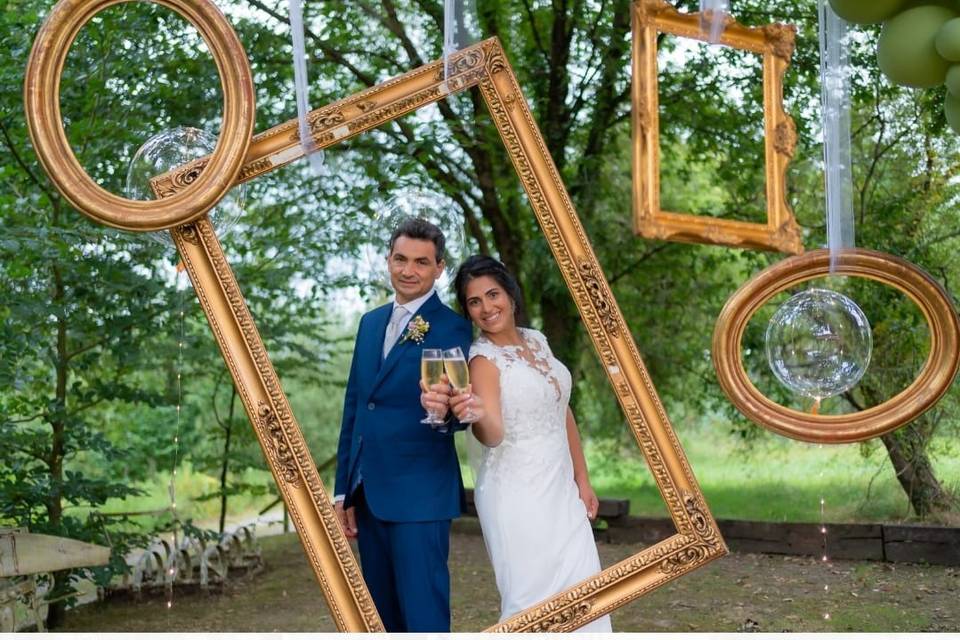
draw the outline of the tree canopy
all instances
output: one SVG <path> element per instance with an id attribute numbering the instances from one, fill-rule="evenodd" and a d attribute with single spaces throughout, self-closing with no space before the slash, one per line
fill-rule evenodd
<path id="1" fill-rule="evenodd" d="M 30 146 L 22 109 L 23 72 L 34 35 L 51 4 L 48 0 L 15 0 L 0 11 L 0 316 L 0 522 L 90 540 L 103 540 L 102 527 L 80 513 L 136 491 L 136 482 L 172 461 L 176 374 L 184 376 L 181 457 L 221 479 L 216 498 L 253 489 L 242 471 L 262 464 L 218 353 L 189 290 L 178 290 L 174 256 L 146 237 L 98 227 L 70 207 L 43 173 Z M 577 380 L 576 407 L 587 438 L 627 448 L 629 435 L 573 304 L 477 90 L 458 95 L 327 151 L 325 173 L 316 177 L 300 162 L 247 185 L 247 212 L 224 245 L 282 379 L 303 395 L 292 398 L 310 441 L 332 449 L 338 423 L 338 397 L 355 312 L 384 294 L 361 273 L 365 248 L 381 236 L 382 210 L 391 195 L 423 190 L 456 213 L 471 250 L 497 255 L 521 280 L 531 322 L 542 328 Z M 481 36 L 499 36 L 659 391 L 668 404 L 695 413 L 724 411 L 732 430 L 749 438 L 756 430 L 735 414 L 720 390 L 708 356 L 713 323 L 725 299 L 751 274 L 781 257 L 768 253 L 643 240 L 632 232 L 629 0 L 487 0 L 477 3 Z M 217 129 L 221 104 L 216 68 L 197 31 L 165 7 L 131 2 L 111 7 L 90 21 L 70 50 L 60 93 L 64 122 L 77 157 L 101 186 L 122 194 L 128 162 L 146 138 L 177 125 Z M 942 116 L 943 90 L 909 91 L 888 85 L 875 66 L 876 29 L 864 28 L 853 41 L 853 170 L 858 244 L 903 256 L 927 270 L 950 291 L 957 280 L 957 145 Z M 686 48 L 663 38 L 660 81 L 662 197 L 674 209 L 752 220 L 764 209 L 759 66 L 745 55 L 711 45 Z M 441 56 L 443 3 L 438 0 L 309 0 L 304 6 L 312 107 L 332 102 Z M 798 27 L 797 50 L 785 82 L 787 108 L 797 124 L 799 146 L 789 174 L 789 196 L 809 249 L 825 244 L 816 2 L 737 0 L 731 10 L 743 24 L 790 23 Z M 875 405 L 908 384 L 924 356 L 924 320 L 899 293 L 846 282 L 874 324 L 876 367 L 853 393 L 837 401 L 833 411 Z M 286 3 L 279 0 L 225 0 L 221 4 L 246 47 L 257 89 L 257 131 L 296 116 Z M 957 433 L 954 390 L 935 411 L 881 441 L 918 515 L 956 507 L 952 495 L 938 483 L 928 457 L 935 434 Z M 748 363 L 767 393 L 788 402 L 764 372 L 762 330 L 750 330 Z M 681 0 L 677 8 L 695 11 L 695 2 Z"/>

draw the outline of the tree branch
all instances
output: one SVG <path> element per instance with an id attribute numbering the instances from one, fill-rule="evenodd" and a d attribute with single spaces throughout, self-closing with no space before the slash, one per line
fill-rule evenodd
<path id="1" fill-rule="evenodd" d="M 524 5 L 530 27 L 533 40 L 537 49 L 543 57 L 545 62 L 549 63 L 549 55 L 543 43 L 538 30 L 532 7 L 530 4 L 529 0 L 523 0 Z"/>
<path id="2" fill-rule="evenodd" d="M 608 279 L 608 285 L 612 285 L 619 280 L 629 274 L 635 269 L 648 259 L 673 245 L 664 243 L 646 252 L 639 258 L 633 262 L 627 267 L 615 275 Z"/>
<path id="3" fill-rule="evenodd" d="M 3 136 L 5 144 L 10 151 L 17 163 L 27 175 L 30 180 L 46 195 L 51 202 L 58 202 L 59 196 L 50 190 L 45 181 L 40 180 L 31 170 L 17 150 L 12 140 L 8 128 L 0 118 L 0 132 Z"/>
<path id="4" fill-rule="evenodd" d="M 600 157 L 608 141 L 612 121 L 617 118 L 620 105 L 629 95 L 629 85 L 618 94 L 615 90 L 616 80 L 623 68 L 622 59 L 630 47 L 625 38 L 619 36 L 629 33 L 629 2 L 618 2 L 612 22 L 611 45 L 603 59 L 603 69 L 595 101 L 597 105 L 593 111 L 590 128 L 587 133 L 587 141 L 580 155 L 585 161 L 581 162 L 578 171 L 577 181 L 570 186 L 571 197 L 576 199 L 597 182 L 593 178 L 595 171 L 595 159 Z"/>
<path id="5" fill-rule="evenodd" d="M 12 418 L 6 419 L 6 422 L 13 424 L 18 424 L 30 422 L 44 417 L 48 414 L 44 411 L 39 413 L 32 416 L 20 418 Z"/>
<path id="6" fill-rule="evenodd" d="M 215 420 L 220 428 L 225 432 L 228 430 L 228 425 L 223 420 L 219 413 L 217 405 L 217 396 L 226 374 L 226 369 L 220 371 L 219 375 L 217 377 L 211 397 L 211 404 L 214 414 Z"/>
<path id="7" fill-rule="evenodd" d="M 464 128 L 461 118 L 454 112 L 448 101 L 442 100 L 437 103 L 438 109 L 451 131 L 455 139 L 470 159 L 476 171 L 481 192 L 481 211 L 495 229 L 504 230 L 507 225 L 496 198 L 496 191 L 492 173 L 493 162 L 489 155 Z M 374 11 L 365 1 L 359 5 L 367 14 L 378 18 L 387 29 L 400 40 L 401 45 L 414 64 L 423 65 L 423 60 L 399 19 L 393 0 L 380 0 L 387 16 Z M 467 217 L 468 226 L 480 245 L 485 246 L 482 231 L 468 213 L 471 209 L 457 192 L 463 191 L 463 186 L 432 162 L 421 157 L 417 157 L 418 162 L 426 168 L 439 171 L 439 175 L 450 178 L 449 183 L 456 191 L 446 191 L 459 204 Z M 399 120 L 395 123 L 410 141 L 416 139 L 412 131 L 406 123 Z M 478 93 L 475 89 L 470 92 L 473 97 L 475 121 L 479 112 Z M 516 269 L 520 264 L 505 257 L 505 262 L 512 268 Z M 507 243 L 498 243 L 498 247 L 503 249 Z M 476 130 L 481 131 L 481 127 L 477 125 Z"/>
<path id="8" fill-rule="evenodd" d="M 79 406 L 65 413 L 65 417 L 72 417 L 86 410 L 103 402 L 106 398 L 100 397 L 98 399 Z"/>
<path id="9" fill-rule="evenodd" d="M 103 345 L 123 334 L 134 327 L 143 325 L 145 321 L 151 320 L 162 313 L 166 312 L 167 308 L 159 308 L 145 316 L 138 316 L 136 320 L 129 323 L 123 326 L 115 333 L 111 335 L 107 335 L 103 337 L 65 354 L 65 362 L 68 362 L 78 355 Z"/>
<path id="10" fill-rule="evenodd" d="M 376 78 L 366 73 L 355 66 L 337 50 L 311 30 L 304 26 L 304 34 L 318 46 L 326 58 L 347 69 L 360 81 L 368 87 L 376 85 Z M 279 22 L 289 26 L 289 17 L 282 14 L 268 7 L 260 0 L 247 0 L 249 5 L 262 11 Z"/>

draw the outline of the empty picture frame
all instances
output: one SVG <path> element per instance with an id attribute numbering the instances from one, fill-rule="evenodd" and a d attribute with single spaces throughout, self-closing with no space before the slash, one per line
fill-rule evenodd
<path id="1" fill-rule="evenodd" d="M 632 54 L 633 204 L 635 233 L 645 238 L 777 251 L 798 255 L 804 251 L 800 231 L 786 197 L 786 171 L 797 146 L 795 124 L 783 107 L 783 77 L 795 47 L 795 28 L 789 25 L 771 24 L 760 27 L 746 27 L 728 17 L 718 44 L 762 55 L 767 220 L 765 224 L 660 210 L 659 88 L 658 83 L 658 35 L 663 33 L 707 42 L 709 34 L 701 25 L 701 14 L 682 14 L 664 0 L 634 0 L 632 7 L 633 50 Z"/>

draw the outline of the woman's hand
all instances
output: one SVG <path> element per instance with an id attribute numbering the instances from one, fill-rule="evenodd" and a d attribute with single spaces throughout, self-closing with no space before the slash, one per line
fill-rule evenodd
<path id="1" fill-rule="evenodd" d="M 463 392 L 450 397 L 450 407 L 454 414 L 460 422 L 471 423 L 476 422 L 483 419 L 486 414 L 484 404 L 482 398 L 472 392 L 472 385 L 468 385 L 467 389 Z"/>
<path id="2" fill-rule="evenodd" d="M 597 516 L 599 508 L 599 500 L 588 480 L 583 482 L 578 482 L 579 495 L 585 506 L 589 521 L 594 521 Z"/>
<path id="3" fill-rule="evenodd" d="M 428 388 L 421 379 L 420 386 L 422 391 L 420 399 L 422 407 L 428 412 L 442 419 L 447 416 L 450 406 L 450 396 L 451 390 L 445 374 L 444 373 L 441 383 L 435 384 Z"/>

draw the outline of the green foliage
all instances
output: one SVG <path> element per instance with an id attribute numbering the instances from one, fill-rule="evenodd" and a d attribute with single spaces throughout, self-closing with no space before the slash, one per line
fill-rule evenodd
<path id="1" fill-rule="evenodd" d="M 4 301 L 0 347 L 4 393 L 0 394 L 0 428 L 5 444 L 0 453 L 0 522 L 28 526 L 35 531 L 102 542 L 105 534 L 98 523 L 72 516 L 67 509 L 81 505 L 101 505 L 111 498 L 137 493 L 111 469 L 129 453 L 123 443 L 106 438 L 102 428 L 106 407 L 124 404 L 153 407 L 161 402 L 148 370 L 156 351 L 165 291 L 156 251 L 137 239 L 108 232 L 85 221 L 55 192 L 36 162 L 28 143 L 19 92 L 26 56 L 42 2 L 24 12 L 9 9 L 0 14 L 2 46 L 0 116 L 0 206 L 5 234 L 0 246 L 0 298 Z M 97 125 L 93 116 L 81 122 L 75 118 L 71 130 L 85 142 L 77 154 L 87 162 L 114 123 Z M 77 79 L 76 65 L 69 65 L 63 85 L 68 96 Z M 127 547 L 121 540 L 115 547 L 115 561 Z"/>
<path id="2" fill-rule="evenodd" d="M 263 459 L 198 305 L 162 248 L 138 235 L 109 231 L 86 220 L 56 193 L 31 152 L 21 106 L 24 63 L 49 0 L 17 0 L 0 12 L 0 299 L 0 522 L 100 541 L 105 527 L 77 515 L 137 493 L 185 460 L 220 483 L 200 491 L 213 499 L 269 491 Z M 223 244 L 319 465 L 333 452 L 356 311 L 382 294 L 359 274 L 362 249 L 378 237 L 387 199 L 411 189 L 435 192 L 460 215 L 472 249 L 499 255 L 524 285 L 531 322 L 544 330 L 576 379 L 575 410 L 595 452 L 598 476 L 608 476 L 634 444 L 552 256 L 476 89 L 327 150 L 327 171 L 316 177 L 301 162 L 247 184 L 247 213 Z M 756 440 L 758 431 L 736 415 L 717 386 L 709 355 L 713 323 L 727 297 L 748 277 L 780 256 L 722 248 L 645 241 L 632 233 L 629 1 L 567 3 L 502 0 L 477 3 L 482 36 L 499 35 L 669 414 L 679 424 L 726 424 L 737 439 Z M 140 143 L 166 128 L 183 124 L 216 130 L 221 107 L 215 64 L 195 31 L 165 7 L 126 2 L 106 9 L 81 32 L 68 57 L 61 94 L 66 130 L 79 160 L 104 188 L 122 193 L 127 164 Z M 904 256 L 933 273 L 948 289 L 957 279 L 956 144 L 944 125 L 942 90 L 916 94 L 886 85 L 874 63 L 877 28 L 868 27 L 854 40 L 854 173 L 859 244 Z M 693 47 L 676 63 L 677 42 L 664 38 L 661 83 L 662 200 L 667 208 L 753 221 L 764 211 L 758 66 L 749 56 L 714 47 Z M 312 106 L 327 104 L 440 56 L 442 5 L 438 0 L 330 1 L 306 2 Z M 744 23 L 791 22 L 798 26 L 797 49 L 785 82 L 788 109 L 795 119 L 800 140 L 789 177 L 789 198 L 811 249 L 824 241 L 815 2 L 744 0 L 733 9 Z M 286 9 L 274 0 L 232 0 L 222 5 L 246 47 L 257 87 L 257 130 L 263 130 L 295 115 Z M 907 385 L 926 340 L 921 316 L 894 293 L 858 283 L 843 284 L 864 306 L 877 335 L 876 368 L 857 391 L 830 410 L 848 410 L 851 403 L 875 404 Z M 913 427 L 920 454 L 939 451 L 957 428 L 953 390 L 940 409 Z M 754 323 L 744 346 L 750 372 L 775 400 L 791 401 L 765 377 L 761 324 Z"/>
<path id="3" fill-rule="evenodd" d="M 23 70 L 35 31 L 50 3 L 38 0 L 7 4 L 0 15 L 0 213 L 5 227 L 0 246 L 0 433 L 0 525 L 30 526 L 31 530 L 110 544 L 115 550 L 112 566 L 97 573 L 102 581 L 123 565 L 123 552 L 143 543 L 145 531 L 126 518 L 104 519 L 91 514 L 109 503 L 141 495 L 138 484 L 190 457 L 203 467 L 221 450 L 211 435 L 211 401 L 223 400 L 214 391 L 224 372 L 222 360 L 190 290 L 180 293 L 168 254 L 145 236 L 111 231 L 86 220 L 57 193 L 32 154 L 22 109 Z M 174 125 L 216 128 L 220 109 L 220 91 L 214 63 L 197 32 L 169 9 L 143 2 L 108 7 L 80 32 L 69 53 L 60 89 L 65 128 L 78 159 L 101 187 L 122 194 L 130 157 L 147 138 Z M 281 374 L 291 377 L 317 375 L 328 360 L 321 298 L 331 279 L 322 269 L 337 244 L 329 238 L 306 241 L 291 252 L 283 249 L 308 229 L 322 228 L 326 221 L 308 215 L 310 183 L 288 173 L 286 181 L 262 181 L 250 189 L 251 208 L 226 246 L 250 306 Z M 253 42 L 262 34 L 264 50 L 254 52 L 258 68 L 272 79 L 258 88 L 269 106 L 259 117 L 272 120 L 292 103 L 282 84 L 290 65 L 268 62 L 272 33 L 247 18 L 236 25 Z M 229 473 L 241 475 L 247 467 L 262 467 L 262 457 L 247 455 L 228 460 Z M 252 441 L 242 410 L 232 417 L 239 434 Z M 70 577 L 61 572 L 54 594 L 65 593 Z M 231 479 L 231 491 L 264 491 Z M 181 397 L 176 374 L 191 385 Z M 289 295 L 294 283 L 313 282 Z"/>

